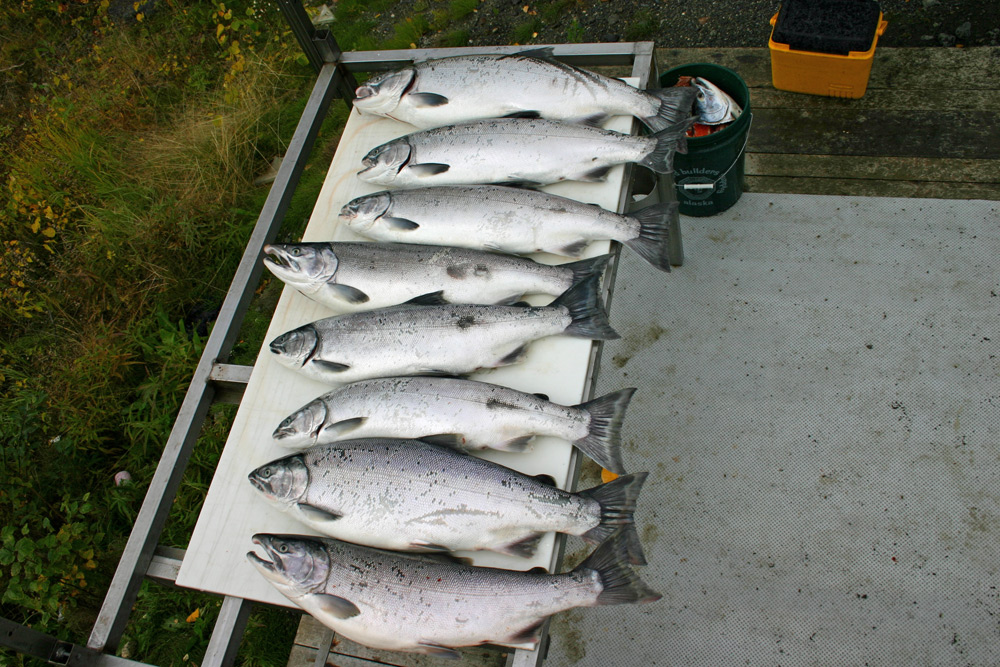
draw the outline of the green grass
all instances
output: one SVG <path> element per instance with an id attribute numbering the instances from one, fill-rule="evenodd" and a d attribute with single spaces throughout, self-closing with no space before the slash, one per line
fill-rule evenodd
<path id="1" fill-rule="evenodd" d="M 542 24 L 538 17 L 533 17 L 515 27 L 512 33 L 512 44 L 526 44 L 535 39 L 535 34 L 541 30 Z"/>
<path id="2" fill-rule="evenodd" d="M 625 29 L 625 41 L 639 41 L 648 40 L 654 38 L 659 28 L 659 22 L 651 11 L 643 9 L 637 11 L 632 20 Z"/>

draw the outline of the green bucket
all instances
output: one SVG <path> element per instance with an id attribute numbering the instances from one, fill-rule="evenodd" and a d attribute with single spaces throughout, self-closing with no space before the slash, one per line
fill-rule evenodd
<path id="1" fill-rule="evenodd" d="M 735 204 L 743 192 L 744 178 L 745 149 L 752 118 L 749 89 L 741 77 L 735 72 L 725 67 L 707 63 L 694 63 L 673 68 L 661 75 L 659 82 L 662 87 L 674 86 L 681 75 L 702 77 L 710 81 L 727 93 L 742 107 L 742 114 L 726 128 L 706 136 L 687 139 L 688 150 L 686 154 L 677 153 L 674 157 L 674 178 L 680 213 L 691 216 L 710 216 L 726 210 Z"/>

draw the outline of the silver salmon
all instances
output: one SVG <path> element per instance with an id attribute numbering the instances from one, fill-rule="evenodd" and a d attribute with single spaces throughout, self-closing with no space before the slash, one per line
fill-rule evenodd
<path id="1" fill-rule="evenodd" d="M 439 551 L 486 550 L 528 558 L 533 555 L 543 534 L 552 531 L 579 536 L 590 543 L 600 543 L 618 528 L 624 528 L 634 563 L 645 563 L 633 520 L 633 511 L 647 473 L 630 474 L 589 490 L 571 493 L 496 463 L 418 440 L 372 438 L 343 441 L 313 448 L 260 466 L 249 474 L 249 481 L 266 499 L 322 534 L 363 545 L 402 551 Z"/>
<path id="2" fill-rule="evenodd" d="M 535 307 L 489 305 L 406 305 L 321 319 L 280 335 L 270 342 L 269 349 L 279 363 L 319 381 L 336 384 L 372 378 L 402 375 L 461 375 L 480 369 L 514 364 L 524 359 L 529 343 L 540 338 L 557 335 L 606 340 L 620 337 L 609 324 L 599 293 L 599 277 L 593 276 L 582 281 L 547 306 Z"/>
<path id="3" fill-rule="evenodd" d="M 363 181 L 400 188 L 469 184 L 517 184 L 537 186 L 569 180 L 588 182 L 604 181 L 613 166 L 630 162 L 638 163 L 660 173 L 672 172 L 674 152 L 686 153 L 686 128 L 694 122 L 693 117 L 648 136 L 631 135 L 591 127 L 538 119 L 502 118 L 476 121 L 412 133 L 385 143 L 371 150 L 362 160 L 364 169 L 357 174 Z"/>
<path id="4" fill-rule="evenodd" d="M 393 243 L 298 243 L 264 246 L 264 265 L 281 280 L 317 302 L 339 312 L 356 312 L 401 304 L 414 298 L 436 294 L 447 303 L 511 304 L 526 294 L 560 295 L 582 279 L 602 273 L 609 259 L 607 255 L 564 265 L 550 266 L 525 258 L 455 247 L 438 247 Z"/>
<path id="5" fill-rule="evenodd" d="M 626 563 L 627 553 L 623 540 L 616 533 L 573 570 L 562 574 L 528 573 L 442 562 L 366 548 L 330 539 L 258 534 L 252 538 L 264 556 L 248 551 L 247 558 L 278 591 L 336 633 L 373 648 L 430 654 L 455 659 L 462 657 L 456 648 L 488 643 L 529 650 L 537 646 L 546 617 L 570 608 L 654 602 L 662 597 L 648 587 Z"/>
<path id="6" fill-rule="evenodd" d="M 399 70 L 376 75 L 357 89 L 354 105 L 359 111 L 400 120 L 424 129 L 479 119 L 506 117 L 540 118 L 601 126 L 610 116 L 625 115 L 637 117 L 655 132 L 691 117 L 695 91 L 687 87 L 642 91 L 621 81 L 572 66 L 556 60 L 550 47 L 508 55 L 457 56 L 416 62 Z"/>
<path id="7" fill-rule="evenodd" d="M 571 407 L 552 403 L 540 397 L 498 385 L 456 378 L 394 377 L 360 381 L 325 394 L 310 402 L 283 420 L 273 433 L 274 439 L 283 446 L 299 449 L 355 438 L 384 437 L 418 439 L 466 450 L 490 449 L 520 452 L 529 448 L 536 436 L 551 436 L 567 440 L 604 468 L 619 474 L 624 474 L 620 443 L 620 435 L 626 409 L 635 389 L 629 388 Z"/>
<path id="8" fill-rule="evenodd" d="M 546 252 L 577 258 L 593 240 L 613 240 L 627 245 L 655 267 L 669 272 L 669 237 L 672 221 L 678 214 L 677 202 L 651 205 L 627 215 L 614 213 L 598 206 L 543 192 L 503 186 L 475 185 L 380 192 L 356 198 L 341 208 L 340 220 L 356 233 L 378 241 L 455 246 L 519 254 Z"/>

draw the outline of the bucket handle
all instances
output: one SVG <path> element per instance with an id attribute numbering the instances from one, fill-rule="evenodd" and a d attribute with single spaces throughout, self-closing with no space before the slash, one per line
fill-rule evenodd
<path id="1" fill-rule="evenodd" d="M 743 146 L 730 166 L 714 180 L 708 183 L 674 184 L 678 189 L 687 190 L 699 190 L 714 189 L 719 181 L 726 177 L 744 153 L 748 142 L 750 129 L 752 125 L 753 117 L 752 112 L 749 112 L 750 117 Z"/>

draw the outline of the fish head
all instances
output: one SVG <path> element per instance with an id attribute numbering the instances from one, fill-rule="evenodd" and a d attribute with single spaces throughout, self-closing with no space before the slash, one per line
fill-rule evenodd
<path id="1" fill-rule="evenodd" d="M 391 202 L 391 195 L 386 191 L 376 193 L 356 198 L 341 208 L 339 218 L 343 223 L 358 231 L 363 231 L 369 229 L 375 224 L 376 220 L 388 212 Z"/>
<path id="2" fill-rule="evenodd" d="M 285 333 L 272 340 L 269 346 L 271 352 L 277 356 L 277 360 L 282 364 L 290 368 L 299 368 L 310 358 L 315 354 L 319 343 L 319 336 L 314 326 L 310 324 Z"/>
<path id="3" fill-rule="evenodd" d="M 414 81 L 417 72 L 412 68 L 406 68 L 401 70 L 378 74 L 356 89 L 354 105 L 360 111 L 385 116 L 391 114 L 399 104 L 402 97 L 410 88 Z"/>
<path id="4" fill-rule="evenodd" d="M 247 557 L 260 573 L 288 597 L 295 598 L 313 592 L 320 592 L 324 588 L 330 569 L 329 557 L 322 543 L 308 538 L 267 534 L 255 534 L 252 542 L 263 550 L 264 558 L 252 551 L 247 553 Z"/>
<path id="5" fill-rule="evenodd" d="M 384 185 L 389 185 L 393 183 L 400 172 L 409 162 L 411 154 L 411 147 L 405 140 L 394 140 L 374 148 L 363 158 L 362 163 L 365 168 L 357 173 L 363 181 Z"/>
<path id="6" fill-rule="evenodd" d="M 249 481 L 257 490 L 269 500 L 279 504 L 294 504 L 304 497 L 309 483 L 309 470 L 300 454 L 271 462 L 256 469 L 248 475 Z"/>
<path id="7" fill-rule="evenodd" d="M 732 97 L 708 80 L 700 77 L 694 77 L 691 84 L 698 89 L 695 106 L 700 117 L 699 122 L 703 124 L 719 124 L 735 120 L 740 114 L 742 110 Z"/>
<path id="8" fill-rule="evenodd" d="M 274 439 L 284 446 L 289 447 L 306 447 L 313 444 L 318 434 L 323 427 L 327 417 L 327 406 L 322 400 L 314 400 L 282 421 L 272 434 Z"/>
<path id="9" fill-rule="evenodd" d="M 297 286 L 315 286 L 330 282 L 335 278 L 339 264 L 339 260 L 334 250 L 327 244 L 293 244 L 281 245 L 264 245 L 263 250 L 265 254 L 264 263 L 269 270 L 285 283 Z"/>

